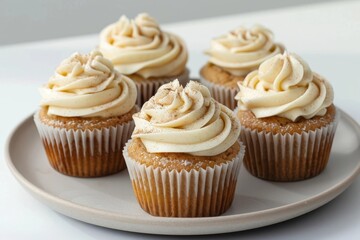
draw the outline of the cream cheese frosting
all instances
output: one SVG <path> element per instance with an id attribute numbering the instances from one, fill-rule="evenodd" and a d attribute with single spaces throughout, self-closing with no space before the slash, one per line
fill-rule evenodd
<path id="1" fill-rule="evenodd" d="M 207 60 L 235 76 L 245 76 L 250 72 L 257 69 L 261 63 L 270 57 L 283 52 L 283 46 L 273 41 L 273 35 L 271 31 L 259 25 L 257 25 L 251 28 L 240 27 L 232 31 L 231 30 L 228 34 L 212 39 L 210 49 L 204 52 L 211 57 Z"/>
<path id="2" fill-rule="evenodd" d="M 135 123 L 135 128 L 132 137 L 141 139 L 148 152 L 152 153 L 167 152 L 177 152 L 200 156 L 213 156 L 224 152 L 236 142 L 240 133 L 240 123 L 230 109 L 212 99 L 208 89 L 204 86 L 191 80 L 184 89 L 179 83 L 177 79 L 173 81 L 160 87 L 158 91 L 149 101 L 145 103 L 140 112 L 133 115 Z"/>
<path id="3" fill-rule="evenodd" d="M 186 46 L 181 38 L 174 34 L 162 31 L 156 21 L 146 13 L 141 13 L 134 20 L 130 20 L 126 16 L 122 16 L 119 21 L 106 27 L 100 34 L 100 40 L 99 49 L 105 57 L 111 60 L 115 67 L 120 73 L 128 75 L 135 74 L 142 76 L 143 78 L 158 77 L 166 77 L 179 75 L 185 71 L 188 55 Z"/>
<path id="4" fill-rule="evenodd" d="M 300 117 L 309 119 L 315 116 L 322 116 L 326 114 L 327 108 L 332 104 L 334 96 L 333 90 L 329 82 L 318 74 L 312 72 L 307 63 L 298 56 L 292 53 L 285 52 L 284 54 L 279 54 L 267 60 L 260 65 L 259 69 L 248 74 L 242 83 L 238 83 L 240 90 L 235 98 L 238 102 L 238 106 L 240 110 L 251 110 L 257 118 L 261 118 L 273 116 L 280 116 L 295 121 Z"/>
<path id="5" fill-rule="evenodd" d="M 40 106 L 48 106 L 48 114 L 66 117 L 106 117 L 119 116 L 128 112 L 134 107 L 137 96 L 136 84 L 129 78 L 116 71 L 110 61 L 103 57 L 99 51 L 94 51 L 86 55 L 75 53 L 70 57 L 61 62 L 57 68 L 54 75 L 50 78 L 47 84 L 40 88 L 40 93 L 42 97 Z"/>

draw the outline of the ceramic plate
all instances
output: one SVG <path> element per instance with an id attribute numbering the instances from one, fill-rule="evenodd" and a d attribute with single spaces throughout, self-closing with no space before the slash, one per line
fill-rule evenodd
<path id="1" fill-rule="evenodd" d="M 17 180 L 35 197 L 56 211 L 73 218 L 89 223 L 110 228 L 128 231 L 157 234 L 185 235 L 202 234 L 211 234 L 238 231 L 269 225 L 293 218 L 318 208 L 336 197 L 348 187 L 359 174 L 360 170 L 360 126 L 346 114 L 341 112 L 340 122 L 336 134 L 329 164 L 323 173 L 316 177 L 308 180 L 291 183 L 277 183 L 260 180 L 252 176 L 243 168 L 240 173 L 235 198 L 231 207 L 224 215 L 217 217 L 195 218 L 171 218 L 153 217 L 142 211 L 134 197 L 128 175 L 126 170 L 118 174 L 102 178 L 82 179 L 64 176 L 52 169 L 48 163 L 31 115 L 20 123 L 10 136 L 7 143 L 6 152 L 8 165 Z"/>

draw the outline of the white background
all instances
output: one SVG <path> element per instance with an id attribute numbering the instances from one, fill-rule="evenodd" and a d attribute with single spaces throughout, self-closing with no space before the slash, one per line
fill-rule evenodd
<path id="1" fill-rule="evenodd" d="M 351 1 L 267 11 L 165 25 L 164 28 L 177 33 L 183 37 L 187 43 L 191 54 L 188 65 L 192 71 L 191 75 L 196 77 L 199 67 L 207 61 L 202 52 L 208 45 L 211 38 L 241 24 L 250 25 L 260 22 L 274 31 L 275 39 L 285 44 L 289 51 L 294 51 L 307 60 L 313 70 L 327 77 L 331 82 L 335 91 L 335 104 L 347 112 L 360 123 L 359 75 L 360 59 L 360 2 Z M 0 149 L 3 154 L 6 137 L 17 123 L 37 109 L 39 100 L 37 88 L 49 78 L 60 61 L 75 51 L 88 52 L 97 44 L 98 38 L 96 34 L 88 36 L 18 45 L 0 47 L 0 106 L 2 111 L 0 123 Z M 30 196 L 16 181 L 7 168 L 2 153 L 0 164 L 0 239 L 117 239 L 121 238 L 138 239 L 168 239 L 168 236 L 155 236 L 117 231 L 94 226 L 71 219 L 53 211 Z M 308 214 L 286 222 L 254 230 L 223 235 L 196 237 L 206 239 L 242 238 L 252 239 L 358 239 L 360 235 L 360 209 L 357 205 L 360 201 L 360 179 L 358 178 L 344 193 L 328 204 Z"/>
<path id="2" fill-rule="evenodd" d="M 117 20 L 123 13 L 132 18 L 137 14 L 144 11 L 148 12 L 154 16 L 162 23 L 176 22 L 180 21 L 233 14 L 245 13 L 251 11 L 255 11 L 320 2 L 329 2 L 329 0 L 251 0 L 223 0 L 219 1 L 197 0 L 196 1 L 190 0 L 172 1 L 164 0 L 96 0 L 0 0 L 0 44 L 9 44 L 55 38 L 81 35 L 85 34 L 96 33 L 101 30 L 104 26 Z"/>

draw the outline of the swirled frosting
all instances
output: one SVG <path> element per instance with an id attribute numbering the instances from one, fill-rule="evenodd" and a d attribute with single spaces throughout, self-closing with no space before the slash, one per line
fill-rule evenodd
<path id="1" fill-rule="evenodd" d="M 120 73 L 128 75 L 137 74 L 144 78 L 155 77 L 165 77 L 178 75 L 185 71 L 186 64 L 188 55 L 186 46 L 182 39 L 174 34 L 162 31 L 156 21 L 146 13 L 141 13 L 133 20 L 129 20 L 126 16 L 122 16 L 119 21 L 106 27 L 100 34 L 100 40 L 99 49 L 105 57 L 111 60 L 115 67 Z"/>
<path id="2" fill-rule="evenodd" d="M 66 117 L 105 117 L 118 116 L 127 113 L 134 107 L 137 95 L 136 85 L 131 79 L 118 73 L 113 67 L 112 63 L 103 57 L 101 53 L 96 50 L 87 55 L 82 55 L 76 52 L 70 57 L 64 60 L 56 70 L 55 74 L 49 80 L 47 84 L 40 89 L 42 99 L 40 104 L 43 106 L 48 106 L 48 114 Z"/>
<path id="3" fill-rule="evenodd" d="M 132 137 L 141 139 L 148 152 L 152 153 L 163 152 L 178 152 L 201 156 L 213 156 L 221 153 L 225 151 L 235 143 L 240 133 L 240 124 L 234 115 L 228 108 L 217 102 L 212 98 L 208 89 L 204 86 L 196 82 L 190 81 L 184 89 L 177 80 L 163 85 L 153 97 L 147 102 L 144 105 L 139 113 L 134 114 L 135 128 Z"/>
<path id="4" fill-rule="evenodd" d="M 332 104 L 334 96 L 333 90 L 328 81 L 317 74 L 312 72 L 307 63 L 298 56 L 294 54 L 289 54 L 286 52 L 283 54 L 279 54 L 267 60 L 259 66 L 259 70 L 254 71 L 247 75 L 243 82 L 239 84 L 240 91 L 235 98 L 238 102 L 238 106 L 240 110 L 251 110 L 257 118 L 261 118 L 273 116 L 280 116 L 295 121 L 300 117 L 309 119 L 315 116 L 322 116 L 326 114 L 326 108 Z"/>
<path id="5" fill-rule="evenodd" d="M 258 25 L 249 29 L 242 27 L 240 27 L 232 31 L 227 34 L 214 39 L 211 42 L 211 48 L 204 52 L 211 57 L 207 60 L 235 76 L 245 76 L 250 72 L 258 68 L 261 63 L 270 57 L 283 52 L 283 46 L 273 42 L 273 34 L 267 29 Z"/>

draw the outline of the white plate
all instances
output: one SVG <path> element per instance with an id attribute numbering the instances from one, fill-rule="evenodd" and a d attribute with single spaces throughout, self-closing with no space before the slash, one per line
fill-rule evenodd
<path id="1" fill-rule="evenodd" d="M 223 215 L 218 217 L 196 218 L 169 218 L 153 217 L 145 213 L 138 205 L 133 194 L 127 171 L 107 177 L 90 179 L 83 179 L 64 176 L 52 169 L 48 163 L 33 121 L 31 116 L 20 123 L 10 136 L 7 143 L 6 152 L 8 165 L 17 180 L 35 197 L 56 211 L 73 218 L 96 225 L 122 230 L 146 233 L 180 235 L 221 233 L 245 230 L 268 225 L 290 219 L 315 209 L 330 201 L 346 189 L 360 173 L 360 127 L 351 117 L 342 112 L 333 147 L 329 164 L 322 174 L 309 180 L 291 183 L 277 183 L 260 180 L 252 176 L 243 168 L 240 173 L 235 198 L 231 208 Z"/>

